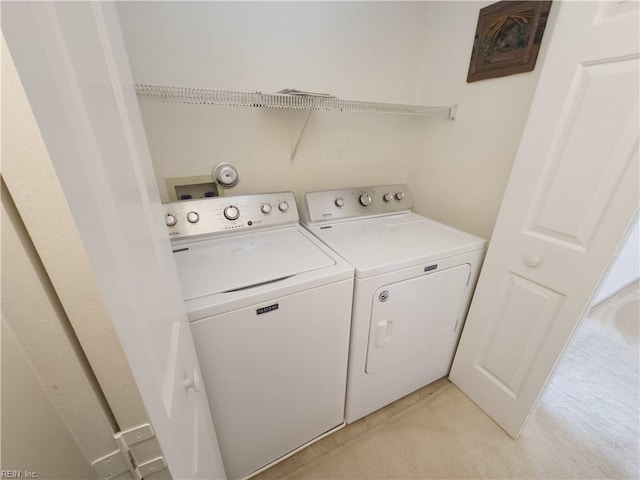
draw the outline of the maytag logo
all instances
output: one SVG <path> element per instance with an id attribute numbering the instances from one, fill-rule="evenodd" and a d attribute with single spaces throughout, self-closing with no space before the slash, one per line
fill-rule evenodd
<path id="1" fill-rule="evenodd" d="M 170 233 L 169 231 L 169 236 L 176 236 L 180 234 L 180 232 L 178 231 L 171 231 Z"/>
<path id="2" fill-rule="evenodd" d="M 432 265 L 431 265 L 424 268 L 424 272 L 432 271 L 433 270 L 437 269 L 438 265 L 436 264 Z"/>
<path id="3" fill-rule="evenodd" d="M 278 303 L 264 307 L 260 308 L 259 307 L 256 311 L 257 315 L 259 315 L 273 311 L 278 309 L 279 307 Z"/>
<path id="4" fill-rule="evenodd" d="M 332 215 L 332 213 L 323 213 L 322 216 L 325 217 L 331 217 Z"/>

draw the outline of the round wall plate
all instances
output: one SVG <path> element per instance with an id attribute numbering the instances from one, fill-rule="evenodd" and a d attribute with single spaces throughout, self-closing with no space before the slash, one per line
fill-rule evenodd
<path id="1" fill-rule="evenodd" d="M 239 179 L 239 172 L 236 166 L 230 163 L 219 163 L 214 169 L 213 174 L 214 180 L 219 187 L 224 188 L 229 188 L 234 186 L 238 183 Z"/>

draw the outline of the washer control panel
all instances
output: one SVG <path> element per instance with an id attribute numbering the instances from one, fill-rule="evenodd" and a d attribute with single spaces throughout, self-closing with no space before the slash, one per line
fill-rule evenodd
<path id="1" fill-rule="evenodd" d="M 407 185 L 401 184 L 386 185 L 311 192 L 305 194 L 303 216 L 305 221 L 309 223 L 315 223 L 361 217 L 373 216 L 410 211 L 413 206 L 412 199 Z"/>
<path id="2" fill-rule="evenodd" d="M 164 220 L 168 230 L 170 238 L 181 238 L 204 234 L 223 233 L 292 224 L 298 223 L 299 219 L 294 194 L 290 192 L 273 193 L 227 197 L 216 197 L 193 200 L 188 200 L 164 204 Z"/>

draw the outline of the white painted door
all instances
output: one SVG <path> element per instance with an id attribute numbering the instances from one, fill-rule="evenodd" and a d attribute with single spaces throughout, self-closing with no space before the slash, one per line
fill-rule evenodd
<path id="1" fill-rule="evenodd" d="M 451 380 L 513 437 L 518 436 L 544 390 L 567 343 L 586 309 L 638 208 L 638 153 L 639 29 L 638 2 L 554 2 L 552 8 L 559 9 L 556 26 L 546 40 L 549 45 L 530 113 L 467 321 L 450 375 Z"/>
<path id="2" fill-rule="evenodd" d="M 20 118 L 12 118 L 13 134 L 9 139 L 2 134 L 3 177 L 48 274 L 121 431 L 150 420 L 173 478 L 224 478 L 224 472 L 206 396 L 198 381 L 199 367 L 178 284 L 162 212 L 114 4 L 103 2 L 19 2 L 2 4 L 2 30 L 22 84 L 15 95 L 6 98 L 3 84 L 3 106 L 24 105 L 13 110 Z M 132 453 L 140 458 L 151 453 L 142 444 Z"/>

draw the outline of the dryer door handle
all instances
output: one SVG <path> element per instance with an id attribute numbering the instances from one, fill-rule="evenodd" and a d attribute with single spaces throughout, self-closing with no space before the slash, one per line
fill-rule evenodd
<path id="1" fill-rule="evenodd" d="M 376 326 L 375 347 L 378 348 L 383 346 L 390 341 L 392 335 L 393 329 L 393 321 L 387 320 L 383 320 L 378 322 Z"/>

